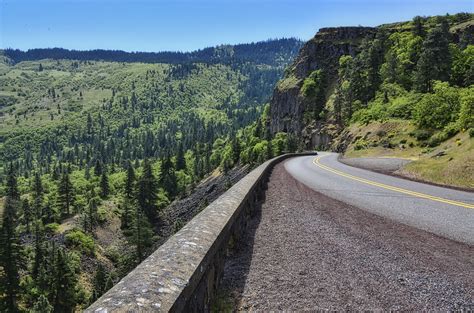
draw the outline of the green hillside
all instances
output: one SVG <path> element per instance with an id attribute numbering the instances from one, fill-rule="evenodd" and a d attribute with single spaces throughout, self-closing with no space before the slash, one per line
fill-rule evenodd
<path id="1" fill-rule="evenodd" d="M 284 70 L 301 45 L 300 41 L 284 39 L 253 44 L 210 48 L 189 55 L 175 54 L 153 54 L 152 57 L 172 57 L 169 63 L 138 62 L 150 54 L 124 54 L 128 62 L 117 62 L 117 54 L 108 62 L 98 60 L 106 51 L 94 52 L 89 60 L 83 60 L 84 53 L 60 50 L 59 58 L 55 48 L 31 52 L 3 51 L 0 66 L 0 211 L 3 220 L 0 246 L 6 246 L 8 259 L 2 259 L 1 277 L 6 283 L 2 284 L 0 295 L 17 295 L 13 304 L 7 296 L 2 299 L 0 309 L 17 305 L 23 312 L 34 308 L 37 312 L 46 312 L 51 307 L 57 312 L 68 312 L 86 307 L 144 259 L 162 241 L 163 229 L 171 224 L 178 230 L 183 221 L 167 221 L 162 215 L 165 208 L 174 200 L 188 195 L 199 182 L 213 172 L 226 174 L 229 169 L 239 163 L 257 163 L 287 148 L 287 136 L 281 136 L 271 145 L 265 139 L 265 105 Z M 38 59 L 38 52 L 41 57 L 50 54 L 50 58 Z M 68 59 L 77 55 L 81 60 Z"/>

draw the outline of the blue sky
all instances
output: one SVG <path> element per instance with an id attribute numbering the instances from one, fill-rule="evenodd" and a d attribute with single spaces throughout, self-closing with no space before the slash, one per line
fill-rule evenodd
<path id="1" fill-rule="evenodd" d="M 385 23 L 411 19 L 414 15 L 433 15 L 474 11 L 474 0 L 336 0 L 194 0 L 0 0 L 0 46 L 24 49 L 32 48 L 61 47 L 72 49 L 119 49 L 129 51 L 188 51 L 215 45 L 229 43 L 240 43 L 264 40 L 269 38 L 296 37 L 306 40 L 311 38 L 320 27 L 356 25 L 373 26 Z"/>

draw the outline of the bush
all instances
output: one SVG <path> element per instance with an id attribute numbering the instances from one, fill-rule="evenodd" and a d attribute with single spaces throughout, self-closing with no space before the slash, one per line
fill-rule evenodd
<path id="1" fill-rule="evenodd" d="M 57 223 L 48 223 L 50 224 L 46 224 L 45 227 L 44 226 L 46 232 L 50 234 L 54 234 L 58 232 L 59 228 L 59 224 Z"/>
<path id="2" fill-rule="evenodd" d="M 423 141 L 428 139 L 432 136 L 432 132 L 427 130 L 419 129 L 420 130 L 416 130 L 410 133 L 410 136 L 414 137 L 419 141 Z"/>
<path id="3" fill-rule="evenodd" d="M 90 236 L 85 234 L 81 231 L 77 229 L 73 229 L 65 235 L 66 245 L 70 247 L 72 247 L 81 251 L 87 254 L 93 254 L 95 250 L 95 244 L 94 239 Z"/>
<path id="4" fill-rule="evenodd" d="M 368 146 L 368 142 L 363 139 L 359 139 L 355 142 L 354 147 L 354 149 L 357 150 L 362 150 L 367 148 Z"/>
<path id="5" fill-rule="evenodd" d="M 448 125 L 451 122 L 455 122 L 458 118 L 460 107 L 460 98 L 458 88 L 450 87 L 447 82 L 436 82 L 434 87 L 435 93 L 433 94 L 426 94 L 419 103 L 415 106 L 414 118 L 417 124 L 421 127 L 425 127 L 441 129 Z"/>
<path id="6" fill-rule="evenodd" d="M 431 137 L 429 141 L 428 140 L 428 144 L 430 147 L 434 147 L 437 146 L 442 142 L 448 139 L 450 139 L 449 138 L 446 132 L 442 131 L 438 133 L 437 133 Z"/>
<path id="7" fill-rule="evenodd" d="M 470 137 L 470 138 L 474 138 L 474 128 L 470 128 L 468 132 Z"/>

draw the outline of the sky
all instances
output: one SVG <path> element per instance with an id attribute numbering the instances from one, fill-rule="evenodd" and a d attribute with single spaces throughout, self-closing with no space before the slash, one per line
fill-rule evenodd
<path id="1" fill-rule="evenodd" d="M 320 27 L 341 26 L 375 26 L 385 23 L 408 20 L 417 15 L 424 16 L 463 12 L 474 12 L 474 0 L 283 0 L 0 0 L 0 47 L 20 49 L 58 47 L 83 50 L 92 49 L 118 49 L 128 51 L 189 51 L 220 44 L 233 44 L 259 41 L 273 38 L 294 37 L 304 40 L 311 39 Z"/>

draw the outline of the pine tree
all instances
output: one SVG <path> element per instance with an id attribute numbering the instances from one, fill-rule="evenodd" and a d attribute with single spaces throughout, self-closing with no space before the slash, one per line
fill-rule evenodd
<path id="1" fill-rule="evenodd" d="M 33 216 L 30 204 L 27 198 L 22 201 L 23 220 L 23 221 L 26 226 L 26 232 L 29 233 L 30 233 L 31 230 L 30 227 L 32 220 Z"/>
<path id="2" fill-rule="evenodd" d="M 124 193 L 124 197 L 122 205 L 121 223 L 121 227 L 123 230 L 127 230 L 131 228 L 133 219 L 132 212 L 132 207 L 134 202 L 135 174 L 133 167 L 129 161 L 127 168 L 127 175 L 125 183 Z"/>
<path id="3" fill-rule="evenodd" d="M 18 312 L 17 300 L 19 289 L 19 265 L 21 262 L 21 247 L 17 230 L 18 223 L 17 218 L 17 212 L 20 205 L 16 176 L 11 166 L 7 179 L 7 194 L 5 199 L 3 217 L 0 232 L 0 264 L 3 269 L 3 273 L 1 277 L 1 286 L 2 292 L 5 296 L 4 302 L 5 304 L 4 310 L 8 312 Z"/>
<path id="4" fill-rule="evenodd" d="M 101 192 L 100 194 L 103 199 L 107 198 L 110 192 L 110 189 L 109 182 L 106 170 L 103 170 L 102 172 L 100 185 L 101 187 Z"/>
<path id="5" fill-rule="evenodd" d="M 134 222 L 132 243 L 135 244 L 137 257 L 137 261 L 138 263 L 144 260 L 147 248 L 151 246 L 152 242 L 153 235 L 153 231 L 148 219 L 144 215 L 143 211 L 138 205 L 135 211 L 135 215 Z"/>
<path id="6" fill-rule="evenodd" d="M 69 174 L 67 171 L 63 173 L 61 180 L 58 187 L 58 200 L 61 211 L 62 216 L 69 216 L 70 214 L 70 208 L 72 207 L 74 200 L 74 195 L 73 186 L 70 180 Z"/>
<path id="7" fill-rule="evenodd" d="M 127 198 L 131 199 L 133 198 L 133 194 L 135 187 L 135 180 L 136 180 L 134 168 L 130 162 L 128 162 L 127 167 L 127 175 L 125 184 L 125 188 L 124 193 Z"/>
<path id="8" fill-rule="evenodd" d="M 53 308 L 50 304 L 48 300 L 44 295 L 40 295 L 37 301 L 35 302 L 31 311 L 33 313 L 51 313 L 53 312 Z"/>
<path id="9" fill-rule="evenodd" d="M 78 278 L 76 272 L 76 267 L 73 263 L 69 254 L 64 249 L 58 249 L 57 252 L 55 268 L 55 277 L 54 309 L 55 312 L 72 312 L 76 306 L 77 300 L 77 284 Z"/>
<path id="10" fill-rule="evenodd" d="M 182 142 L 180 142 L 178 146 L 178 149 L 176 159 L 176 170 L 185 170 L 186 168 L 186 163 L 184 150 Z"/>
<path id="11" fill-rule="evenodd" d="M 43 245 L 44 239 L 42 229 L 41 221 L 39 219 L 35 224 L 35 245 L 34 252 L 35 250 L 35 255 L 33 263 L 32 275 L 35 280 L 37 279 L 39 274 L 40 268 L 43 263 L 44 259 L 44 249 Z"/>
<path id="12" fill-rule="evenodd" d="M 157 195 L 157 183 L 152 171 L 152 168 L 150 163 L 146 158 L 143 164 L 143 172 L 140 178 L 137 183 L 137 200 L 138 206 L 146 215 L 150 221 L 155 221 L 157 212 L 157 207 L 156 203 L 158 198 Z"/>
<path id="13" fill-rule="evenodd" d="M 235 165 L 239 160 L 240 158 L 241 149 L 241 145 L 239 139 L 236 137 L 238 136 L 233 136 L 231 143 L 232 151 L 232 160 Z"/>
<path id="14" fill-rule="evenodd" d="M 97 176 L 101 176 L 103 171 L 101 162 L 97 158 L 96 163 L 94 169 L 94 175 Z"/>
<path id="15" fill-rule="evenodd" d="M 34 213 L 37 219 L 41 218 L 41 217 L 43 213 L 43 189 L 42 182 L 40 174 L 36 171 L 34 178 L 33 189 L 32 191 L 34 204 L 33 202 L 34 209 Z"/>
<path id="16" fill-rule="evenodd" d="M 100 263 L 99 262 L 94 278 L 93 283 L 92 300 L 93 302 L 97 300 L 101 295 L 105 293 L 106 289 L 107 280 L 107 276 L 105 267 Z"/>
<path id="17" fill-rule="evenodd" d="M 173 199 L 177 194 L 177 179 L 174 167 L 170 157 L 168 156 L 163 159 L 161 163 L 160 178 L 159 182 L 161 187 L 167 192 L 168 198 Z"/>
<path id="18" fill-rule="evenodd" d="M 412 31 L 413 35 L 417 36 L 424 37 L 426 33 L 425 32 L 423 24 L 424 22 L 422 17 L 418 16 L 417 16 L 413 18 L 413 27 Z"/>
<path id="19" fill-rule="evenodd" d="M 417 90 L 421 92 L 428 92 L 432 91 L 432 81 L 435 80 L 448 81 L 450 77 L 451 63 L 452 61 L 449 46 L 449 25 L 446 26 L 447 23 L 445 19 L 442 19 L 440 24 L 430 31 L 423 43 L 423 48 L 417 64 L 416 71 L 414 75 L 414 85 Z"/>

